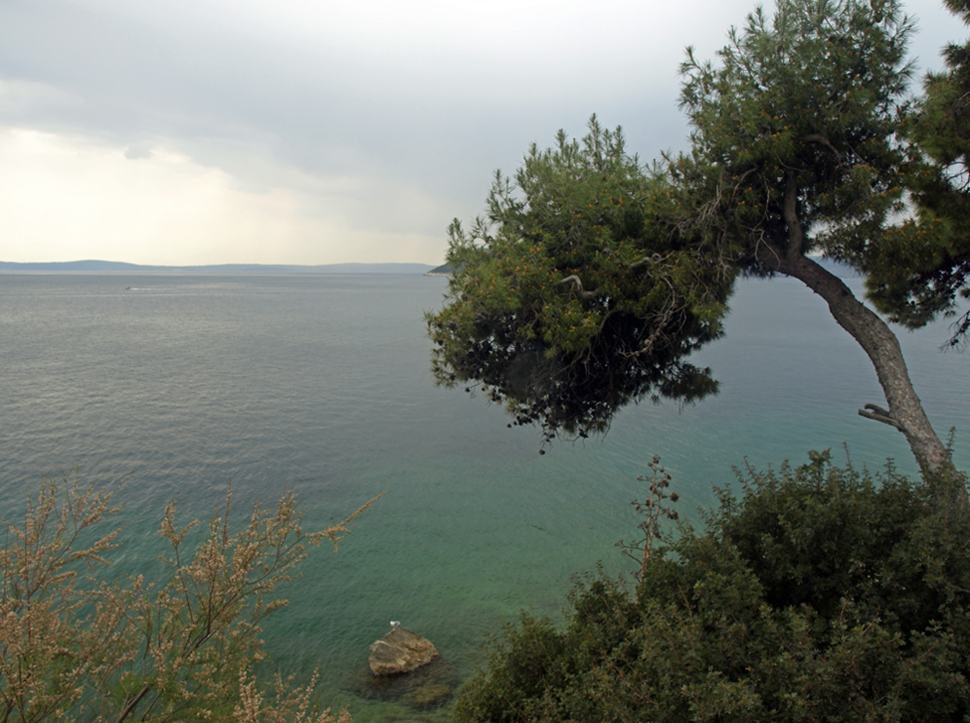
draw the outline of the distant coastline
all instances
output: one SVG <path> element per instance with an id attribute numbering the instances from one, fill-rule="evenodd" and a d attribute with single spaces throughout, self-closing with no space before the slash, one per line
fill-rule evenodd
<path id="1" fill-rule="evenodd" d="M 414 263 L 351 263 L 316 265 L 231 264 L 188 266 L 157 266 L 98 260 L 83 260 L 69 262 L 21 263 L 0 261 L 0 273 L 47 273 L 154 274 L 247 275 L 302 274 L 306 275 L 321 274 L 424 274 L 435 269 L 433 265 Z"/>
<path id="2" fill-rule="evenodd" d="M 0 262 L 0 274 L 15 273 L 34 273 L 109 274 L 176 274 L 199 275 L 277 275 L 384 274 L 401 274 L 435 276 L 451 276 L 451 267 L 448 263 L 438 266 L 416 263 L 351 263 L 315 265 L 229 264 L 190 266 L 159 266 L 97 260 L 82 260 L 67 262 L 38 262 L 32 263 Z M 860 275 L 849 266 L 827 259 L 815 259 L 825 268 L 841 278 L 856 278 Z"/>
<path id="3" fill-rule="evenodd" d="M 425 272 L 426 276 L 451 276 L 451 267 L 449 263 L 447 263 L 440 266 L 431 269 Z"/>

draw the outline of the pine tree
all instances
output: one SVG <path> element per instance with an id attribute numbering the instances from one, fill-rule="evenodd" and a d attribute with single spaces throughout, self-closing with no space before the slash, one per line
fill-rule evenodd
<path id="1" fill-rule="evenodd" d="M 947 449 L 929 423 L 911 383 L 898 342 L 890 327 L 815 259 L 825 255 L 869 275 L 912 223 L 895 221 L 905 209 L 905 193 L 925 175 L 927 166 L 900 137 L 900 118 L 909 110 L 903 98 L 911 72 L 904 59 L 912 26 L 895 1 L 779 0 L 772 18 L 757 9 L 718 54 L 718 63 L 700 62 L 688 50 L 681 99 L 692 129 L 690 153 L 661 159 L 648 168 L 626 152 L 620 131 L 604 131 L 594 117 L 581 143 L 560 135 L 553 150 L 531 149 L 513 180 L 497 174 L 488 200 L 488 215 L 466 233 L 457 221 L 452 225 L 449 261 L 454 271 L 445 308 L 428 316 L 435 376 L 442 384 L 480 384 L 491 399 L 505 403 L 517 423 L 541 423 L 547 440 L 558 433 L 585 435 L 606 428 L 614 412 L 629 401 L 648 397 L 693 402 L 718 389 L 710 370 L 697 368 L 687 359 L 694 350 L 720 336 L 731 290 L 739 275 L 786 275 L 800 280 L 825 299 L 835 320 L 863 347 L 875 368 L 889 408 L 868 404 L 859 413 L 902 431 L 922 469 L 934 473 L 953 470 Z M 931 245 L 942 243 L 940 227 L 923 225 L 918 229 Z"/>
<path id="2" fill-rule="evenodd" d="M 910 142 L 914 162 L 923 164 L 914 179 L 913 197 L 919 211 L 910 222 L 900 226 L 867 265 L 869 294 L 878 309 L 894 320 L 914 329 L 941 315 L 954 316 L 958 298 L 970 298 L 970 45 L 970 40 L 962 45 L 950 44 L 942 51 L 947 71 L 929 74 L 923 83 L 925 93 L 905 120 L 903 131 Z M 970 312 L 966 312 L 954 322 L 947 346 L 955 347 L 965 342 L 970 334 Z M 945 4 L 967 24 L 970 20 L 970 4 L 965 0 L 945 0 Z"/>

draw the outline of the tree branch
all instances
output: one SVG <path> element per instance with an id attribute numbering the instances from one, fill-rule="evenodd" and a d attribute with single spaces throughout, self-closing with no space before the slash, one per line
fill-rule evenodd
<path id="1" fill-rule="evenodd" d="M 857 410 L 860 416 L 890 425 L 901 431 L 904 431 L 902 425 L 893 417 L 889 411 L 873 404 L 866 404 L 864 410 Z"/>
<path id="2" fill-rule="evenodd" d="M 581 281 L 577 275 L 571 275 L 559 281 L 560 284 L 571 282 L 581 298 L 592 298 L 599 295 L 602 291 L 602 286 L 592 291 L 584 291 Z"/>
<path id="3" fill-rule="evenodd" d="M 151 690 L 151 684 L 146 684 L 138 694 L 128 702 L 124 709 L 119 714 L 116 720 L 116 723 L 122 723 L 132 712 L 145 695 Z"/>
<path id="4" fill-rule="evenodd" d="M 783 208 L 783 215 L 788 229 L 789 245 L 787 256 L 789 261 L 801 256 L 804 246 L 804 233 L 797 212 L 797 197 L 798 189 L 796 172 L 790 168 L 786 173 L 786 184 Z"/>
<path id="5" fill-rule="evenodd" d="M 821 144 L 831 150 L 836 157 L 840 167 L 843 167 L 842 158 L 840 153 L 826 136 L 817 133 L 813 133 L 804 136 L 800 139 L 806 142 L 813 142 Z"/>

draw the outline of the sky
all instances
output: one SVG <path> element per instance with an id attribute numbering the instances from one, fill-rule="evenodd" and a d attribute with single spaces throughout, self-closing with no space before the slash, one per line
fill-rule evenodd
<path id="1" fill-rule="evenodd" d="M 593 112 L 608 127 L 622 126 L 629 150 L 647 162 L 662 151 L 686 149 L 687 124 L 677 105 L 680 63 L 689 44 L 700 58 L 710 58 L 756 4 L 749 0 L 348 0 L 0 0 L 0 262 L 42 262 L 93 259 L 164 265 L 236 263 L 319 264 L 354 262 L 444 262 L 449 221 L 480 216 L 495 169 L 513 173 L 530 144 L 551 145 L 558 129 L 581 137 Z M 911 49 L 920 69 L 940 68 L 939 50 L 946 42 L 963 40 L 968 30 L 936 0 L 910 0 L 904 8 L 918 23 Z"/>

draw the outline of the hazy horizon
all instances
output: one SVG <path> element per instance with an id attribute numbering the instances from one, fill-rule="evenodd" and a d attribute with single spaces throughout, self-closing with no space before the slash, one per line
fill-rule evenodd
<path id="1" fill-rule="evenodd" d="M 66 270 L 99 272 L 124 271 L 137 272 L 160 270 L 251 269 L 317 269 L 384 268 L 409 268 L 416 274 L 418 269 L 431 270 L 443 265 L 420 262 L 388 262 L 382 261 L 360 262 L 344 262 L 333 264 L 267 264 L 239 262 L 192 265 L 173 265 L 137 264 L 130 262 L 101 259 L 77 259 L 68 261 L 34 262 L 11 262 L 0 260 L 0 272 L 24 270 L 24 271 L 62 268 Z"/>

